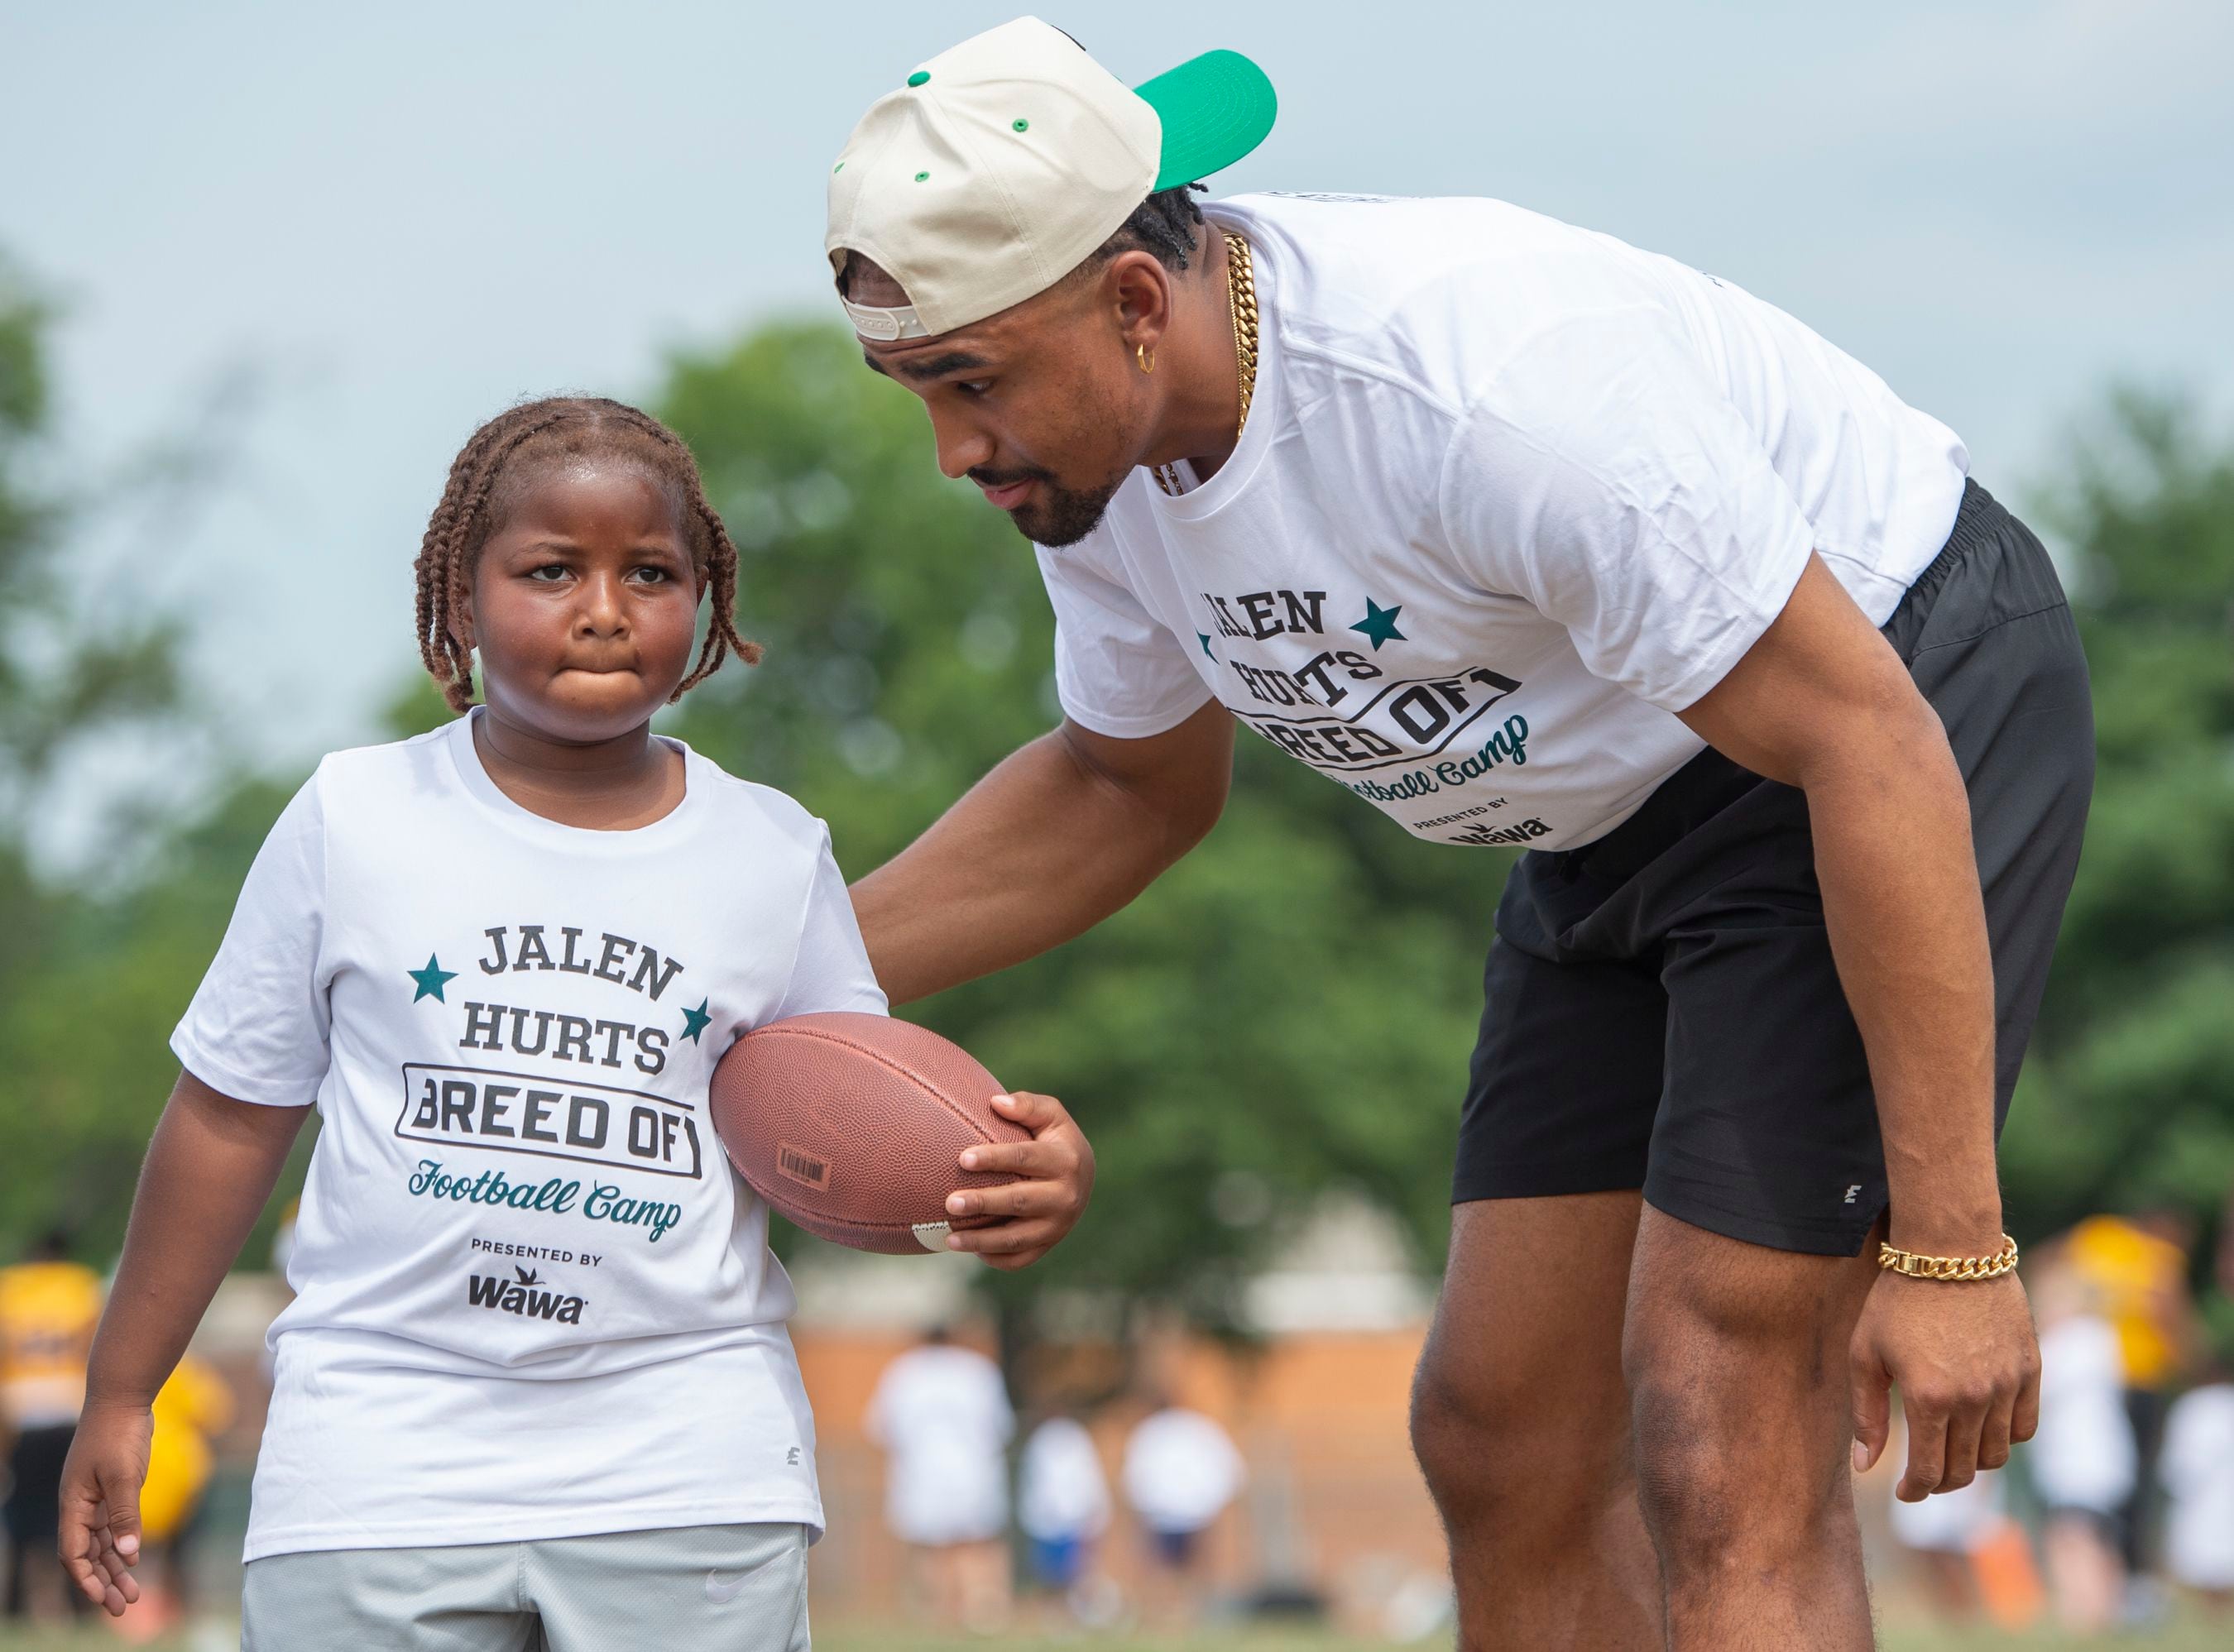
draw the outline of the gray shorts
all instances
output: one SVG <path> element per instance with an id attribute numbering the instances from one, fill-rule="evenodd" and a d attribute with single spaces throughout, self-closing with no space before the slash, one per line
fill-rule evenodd
<path id="1" fill-rule="evenodd" d="M 481 1544 L 300 1551 L 266 1556 L 246 1564 L 243 1596 L 243 1652 L 805 1652 L 809 1646 L 805 1529 L 797 1524 L 736 1524 L 625 1531 Z"/>

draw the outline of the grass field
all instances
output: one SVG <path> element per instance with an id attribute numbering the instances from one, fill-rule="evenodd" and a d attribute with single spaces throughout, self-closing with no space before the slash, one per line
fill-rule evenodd
<path id="1" fill-rule="evenodd" d="M 1310 1631 L 1221 1631 L 1182 1640 L 1124 1636 L 1048 1637 L 1024 1636 L 954 1639 L 915 1632 L 892 1624 L 840 1623 L 819 1628 L 814 1641 L 819 1652 L 1375 1652 L 1386 1643 L 1349 1640 Z M 1884 1652 L 2017 1652 L 2023 1648 L 2112 1644 L 2107 1641 L 2077 1642 L 2042 1629 L 2015 1636 L 1984 1632 L 1965 1633 L 1889 1623 L 1883 1636 Z M 2116 1645 L 2151 1652 L 2224 1652 L 2230 1642 L 2230 1627 L 2185 1621 L 2161 1630 L 2119 1636 Z M 123 1642 L 114 1635 L 96 1629 L 88 1632 L 47 1631 L 0 1636 L 6 1652 L 109 1652 Z M 209 1652 L 231 1640 L 210 1636 L 199 1642 L 181 1637 L 143 1643 L 155 1652 Z"/>

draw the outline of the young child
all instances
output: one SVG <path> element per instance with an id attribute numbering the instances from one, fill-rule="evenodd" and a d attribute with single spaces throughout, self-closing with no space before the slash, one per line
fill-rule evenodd
<path id="1" fill-rule="evenodd" d="M 794 1298 L 766 1244 L 766 1209 L 730 1168 L 706 1115 L 711 1069 L 740 1033 L 798 1012 L 885 1009 L 823 825 L 795 803 L 649 731 L 650 715 L 735 655 L 757 657 L 733 625 L 736 556 L 682 442 L 643 413 L 609 401 L 565 399 L 519 406 L 478 430 L 454 462 L 419 557 L 417 628 L 424 659 L 461 718 L 427 736 L 330 756 L 280 816 L 250 873 L 223 945 L 173 1039 L 185 1069 L 151 1145 L 64 1480 L 62 1552 L 81 1590 L 119 1616 L 136 1597 L 137 1495 L 146 1468 L 149 1405 L 266 1201 L 310 1102 L 323 1117 L 286 1272 L 297 1296 L 271 1327 L 275 1387 L 253 1485 L 243 1609 L 246 1652 L 313 1652 L 352 1646 L 580 1649 L 807 1647 L 804 1548 L 821 1527 L 811 1415 L 785 1325 Z M 1035 1139 L 997 1153 L 1025 1179 L 969 1207 L 1022 1218 L 957 1237 L 1003 1263 L 1039 1253 L 1066 1228 L 1084 1147 L 1056 1102 L 1020 1096 L 1002 1104 Z M 710 588 L 711 624 L 693 663 L 696 611 Z"/>

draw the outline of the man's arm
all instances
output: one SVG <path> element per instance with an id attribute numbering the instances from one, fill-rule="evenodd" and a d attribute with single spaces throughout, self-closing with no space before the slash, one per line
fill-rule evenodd
<path id="1" fill-rule="evenodd" d="M 1890 1185 L 1890 1243 L 1922 1254 L 1983 1256 L 2000 1247 L 2002 1212 L 1993 1138 L 1996 1035 L 1992 967 L 1964 786 L 1941 722 L 1898 656 L 1822 563 L 1813 557 L 1784 611 L 1722 681 L 1682 715 L 1693 729 L 1739 764 L 1806 792 L 1826 927 L 1841 983 L 1863 1038 L 1876 1099 Z M 1855 1339 L 1858 1456 L 1873 1460 L 1885 1437 L 1885 1379 L 1900 1381 L 1912 1439 L 1901 1496 L 1912 1501 L 1973 1467 L 1997 1467 L 2036 1422 L 2038 1358 L 2028 1311 L 2015 1277 L 1963 1285 L 1885 1275 L 1872 1291 Z"/>
<path id="2" fill-rule="evenodd" d="M 1172 729 L 1145 739 L 1113 739 L 1067 722 L 1005 759 L 905 851 L 852 886 L 852 899 L 872 964 L 891 1002 L 905 1002 L 1029 958 L 1078 935 L 1125 906 L 1210 831 L 1222 809 L 1230 780 L 1233 735 L 1231 715 L 1213 701 Z"/>

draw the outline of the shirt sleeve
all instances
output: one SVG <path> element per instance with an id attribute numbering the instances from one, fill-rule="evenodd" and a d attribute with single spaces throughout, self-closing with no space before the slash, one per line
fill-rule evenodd
<path id="1" fill-rule="evenodd" d="M 1115 738 L 1145 738 L 1174 728 L 1212 697 L 1179 638 L 1150 615 L 1132 591 L 1089 565 L 1077 550 L 1035 547 L 1055 618 L 1055 680 L 1065 715 L 1092 731 Z"/>
<path id="2" fill-rule="evenodd" d="M 1758 436 L 1714 381 L 1676 317 L 1649 305 L 1580 314 L 1547 330 L 1510 357 L 1460 421 L 1445 460 L 1440 493 L 1445 532 L 1463 571 L 1491 592 L 1520 597 L 1565 628 L 1587 669 L 1669 711 L 1682 711 L 1715 685 L 1783 610 L 1813 552 L 1813 532 Z"/>
<path id="3" fill-rule="evenodd" d="M 295 794 L 271 829 L 249 871 L 219 949 L 171 1039 L 171 1047 L 188 1073 L 225 1096 L 258 1105 L 299 1107 L 313 1103 L 329 1068 L 330 988 L 321 968 L 326 902 L 324 831 L 317 774 Z"/>
<path id="4" fill-rule="evenodd" d="M 821 833 L 817 865 L 802 913 L 800 936 L 790 982 L 773 1018 L 827 1011 L 852 1011 L 878 1015 L 888 1014 L 888 1002 L 873 974 L 842 873 L 834 860 L 826 828 Z"/>

